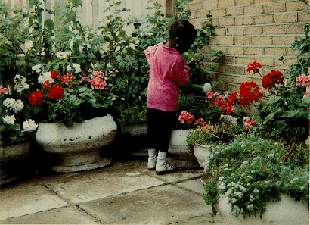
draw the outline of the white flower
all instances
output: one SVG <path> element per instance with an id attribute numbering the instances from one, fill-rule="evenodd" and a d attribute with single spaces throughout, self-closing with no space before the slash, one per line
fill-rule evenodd
<path id="1" fill-rule="evenodd" d="M 32 70 L 33 70 L 37 72 L 37 73 L 41 72 L 42 66 L 42 64 L 38 64 L 34 66 L 33 65 Z"/>
<path id="2" fill-rule="evenodd" d="M 36 129 L 38 126 L 35 122 L 34 120 L 29 119 L 23 122 L 23 131 L 31 131 L 36 130 Z"/>
<path id="3" fill-rule="evenodd" d="M 80 65 L 81 64 L 73 64 L 73 68 L 74 68 L 76 73 L 78 73 L 82 71 Z"/>
<path id="4" fill-rule="evenodd" d="M 70 52 L 57 52 L 56 54 L 57 58 L 64 59 L 68 57 L 66 56 L 68 56 L 72 53 Z"/>
<path id="5" fill-rule="evenodd" d="M 15 113 L 22 110 L 23 108 L 23 102 L 19 99 L 15 101 L 14 105 L 12 105 L 12 107 Z"/>
<path id="6" fill-rule="evenodd" d="M 14 125 L 15 121 L 15 116 L 14 115 L 8 116 L 8 115 L 2 118 L 5 123 Z"/>
<path id="7" fill-rule="evenodd" d="M 17 89 L 17 92 L 20 92 L 24 90 L 25 89 L 29 89 L 29 84 L 26 83 L 26 78 L 17 74 L 14 79 L 14 87 L 16 91 Z"/>
<path id="8" fill-rule="evenodd" d="M 253 192 L 254 193 L 259 193 L 259 190 L 258 189 L 254 189 Z"/>
<path id="9" fill-rule="evenodd" d="M 15 103 L 15 99 L 11 98 L 6 98 L 3 103 L 3 105 L 9 108 L 12 108 L 12 105 L 16 104 Z"/>
<path id="10" fill-rule="evenodd" d="M 50 72 L 46 72 L 39 76 L 38 79 L 38 83 L 44 84 L 46 81 L 50 81 L 48 82 L 53 83 L 54 81 L 51 76 L 51 72 L 49 71 Z"/>
<path id="11" fill-rule="evenodd" d="M 29 49 L 33 47 L 33 41 L 29 41 L 24 44 L 25 50 L 27 53 Z"/>

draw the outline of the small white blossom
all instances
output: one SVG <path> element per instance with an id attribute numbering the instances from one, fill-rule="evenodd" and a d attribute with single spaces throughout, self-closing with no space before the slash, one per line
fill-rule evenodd
<path id="1" fill-rule="evenodd" d="M 50 81 L 48 82 L 53 83 L 54 81 L 51 76 L 51 72 L 49 71 L 50 72 L 46 72 L 39 76 L 38 79 L 38 83 L 44 84 L 46 81 Z"/>
<path id="2" fill-rule="evenodd" d="M 64 59 L 68 57 L 71 53 L 72 52 L 57 52 L 56 54 L 57 58 Z"/>
<path id="3" fill-rule="evenodd" d="M 29 89 L 29 84 L 26 83 L 26 78 L 18 74 L 17 74 L 14 79 L 14 89 L 18 91 L 16 92 L 20 92 L 24 90 L 25 89 Z"/>
<path id="4" fill-rule="evenodd" d="M 5 123 L 14 125 L 15 121 L 15 116 L 13 115 L 10 116 L 8 115 L 2 118 Z"/>
<path id="5" fill-rule="evenodd" d="M 73 64 L 73 68 L 74 68 L 76 73 L 78 73 L 82 71 L 80 65 L 81 64 Z"/>
<path id="6" fill-rule="evenodd" d="M 34 120 L 29 119 L 23 122 L 23 131 L 31 131 L 36 130 L 36 129 L 38 126 L 35 122 Z"/>
<path id="7" fill-rule="evenodd" d="M 15 103 L 15 99 L 11 98 L 7 98 L 3 101 L 3 105 L 7 107 L 8 108 L 12 108 L 12 107 Z"/>
<path id="8" fill-rule="evenodd" d="M 18 101 L 17 99 L 12 107 L 15 113 L 22 110 L 23 108 L 23 103 L 19 98 Z"/>
<path id="9" fill-rule="evenodd" d="M 33 70 L 37 72 L 38 73 L 40 73 L 42 68 L 42 64 L 38 64 L 34 66 L 33 65 L 32 70 Z"/>

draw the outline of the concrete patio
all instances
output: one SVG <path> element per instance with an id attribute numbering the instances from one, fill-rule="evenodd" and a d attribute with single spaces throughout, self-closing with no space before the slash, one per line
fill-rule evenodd
<path id="1" fill-rule="evenodd" d="M 26 180 L 0 189 L 0 224 L 181 224 L 185 225 L 204 224 L 228 225 L 237 223 L 218 215 L 214 218 L 211 217 L 211 206 L 206 205 L 203 196 L 204 191 L 202 181 L 204 174 L 202 169 L 197 168 L 188 169 L 184 167 L 174 172 L 158 176 L 155 171 L 150 171 L 146 169 L 147 156 L 138 154 L 126 159 L 115 159 L 110 165 L 100 169 L 71 173 L 54 174 L 39 176 L 32 180 Z"/>

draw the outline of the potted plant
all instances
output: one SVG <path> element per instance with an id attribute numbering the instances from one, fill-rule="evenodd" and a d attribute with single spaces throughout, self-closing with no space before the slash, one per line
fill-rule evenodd
<path id="1" fill-rule="evenodd" d="M 198 128 L 190 132 L 186 140 L 189 149 L 195 156 L 202 167 L 212 150 L 213 149 L 220 145 L 231 142 L 233 141 L 235 137 L 245 131 L 244 127 L 235 123 L 233 123 L 222 117 L 218 124 L 213 124 L 202 122 Z"/>
<path id="2" fill-rule="evenodd" d="M 32 92 L 29 96 L 30 108 L 33 117 L 39 119 L 39 127 L 36 136 L 36 140 L 43 148 L 47 152 L 59 154 L 62 160 L 52 168 L 59 172 L 70 172 L 98 168 L 106 165 L 111 161 L 105 158 L 101 159 L 100 151 L 101 147 L 110 143 L 115 138 L 117 129 L 116 124 L 111 115 L 106 111 L 109 106 L 113 104 L 113 93 L 111 93 L 107 82 L 105 78 L 112 75 L 98 71 L 88 70 L 88 76 L 81 74 L 69 72 L 62 76 L 58 71 L 52 70 L 48 72 L 44 72 L 44 68 L 41 68 L 42 73 L 38 76 L 38 82 L 42 88 Z"/>
<path id="3" fill-rule="evenodd" d="M 309 186 L 309 170 L 308 147 L 303 143 L 288 145 L 287 143 L 270 140 L 260 137 L 259 132 L 251 132 L 235 138 L 233 142 L 219 146 L 213 150 L 209 157 L 209 163 L 205 164 L 205 168 L 210 174 L 209 179 L 205 180 L 205 188 L 206 192 L 204 198 L 207 203 L 213 206 L 213 214 L 219 212 L 234 219 L 231 215 L 237 216 L 236 220 L 241 220 L 255 222 L 257 220 L 271 221 L 279 223 L 284 221 L 289 224 L 304 224 L 308 219 L 308 206 L 309 198 L 308 194 Z M 261 219 L 253 218 L 258 215 Z M 268 202 L 272 202 L 271 206 Z M 248 217 L 252 218 L 247 220 Z"/>
<path id="4" fill-rule="evenodd" d="M 30 172 L 29 168 L 30 162 L 30 154 L 29 150 L 30 142 L 34 141 L 34 136 L 38 125 L 31 119 L 27 110 L 27 100 L 23 96 L 24 91 L 29 88 L 25 78 L 19 75 L 16 75 L 14 81 L 15 84 L 11 92 L 6 88 L 0 87 L 1 108 L 0 133 L 0 186 L 11 182 L 20 178 Z"/>

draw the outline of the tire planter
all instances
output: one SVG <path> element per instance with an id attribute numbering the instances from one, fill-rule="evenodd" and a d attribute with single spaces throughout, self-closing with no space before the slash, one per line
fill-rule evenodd
<path id="1" fill-rule="evenodd" d="M 85 170 L 90 170 L 106 166 L 111 163 L 111 158 L 101 158 L 101 147 L 107 145 L 113 141 L 116 136 L 117 126 L 112 116 L 109 114 L 103 117 L 98 117 L 75 124 L 70 128 L 58 123 L 40 123 L 36 135 L 36 140 L 39 145 L 42 146 L 43 150 L 49 153 L 57 154 L 60 159 L 51 169 L 57 172 L 75 172 Z"/>
<path id="2" fill-rule="evenodd" d="M 201 167 L 205 167 L 204 165 L 209 156 L 212 151 L 212 146 L 208 145 L 203 145 L 195 144 L 194 149 L 194 154 L 197 160 Z"/>
<path id="3" fill-rule="evenodd" d="M 237 217 L 232 214 L 230 205 L 228 201 L 228 195 L 220 195 L 218 207 L 219 213 L 226 218 L 236 223 L 249 224 L 261 224 L 262 222 L 282 225 L 287 224 L 292 224 L 307 225 L 309 222 L 309 210 L 306 204 L 296 201 L 292 198 L 284 194 L 281 195 L 281 200 L 277 202 L 268 202 L 266 207 L 266 211 L 263 215 L 262 219 L 259 218 L 259 216 L 255 217 L 254 216 L 247 218 L 243 219 L 241 215 Z"/>
<path id="4" fill-rule="evenodd" d="M 3 185 L 8 184 L 21 178 L 27 170 L 27 163 L 27 159 L 29 155 L 29 142 L 22 142 L 17 144 L 0 147 L 0 187 Z"/>

